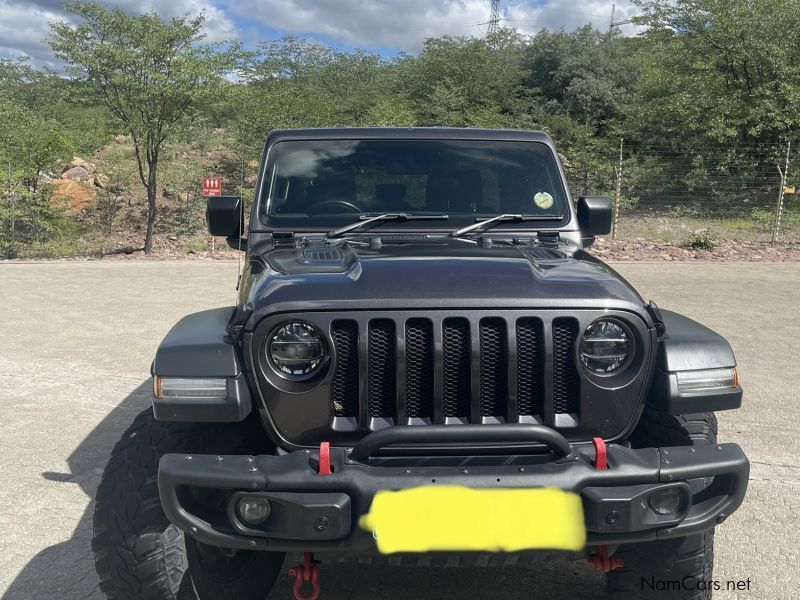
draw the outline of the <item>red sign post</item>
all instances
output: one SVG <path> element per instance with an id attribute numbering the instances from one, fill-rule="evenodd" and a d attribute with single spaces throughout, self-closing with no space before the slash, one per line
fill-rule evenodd
<path id="1" fill-rule="evenodd" d="M 222 181 L 220 177 L 202 177 L 202 194 L 207 197 L 212 196 L 222 196 Z"/>

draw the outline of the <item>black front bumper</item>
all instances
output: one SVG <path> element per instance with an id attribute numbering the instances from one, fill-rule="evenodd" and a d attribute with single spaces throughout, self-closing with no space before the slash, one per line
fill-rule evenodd
<path id="1" fill-rule="evenodd" d="M 588 545 L 615 544 L 685 536 L 711 529 L 737 509 L 744 499 L 749 475 L 749 462 L 737 444 L 637 449 L 614 444 L 607 447 L 608 470 L 599 470 L 594 467 L 595 452 L 590 443 L 571 446 L 567 455 L 557 447 L 551 453 L 492 456 L 429 456 L 352 459 L 365 453 L 342 448 L 330 448 L 331 475 L 318 475 L 320 451 L 296 451 L 285 455 L 231 456 L 167 454 L 160 459 L 158 482 L 162 504 L 169 520 L 201 542 L 222 547 L 284 551 L 306 551 L 367 555 L 378 552 L 371 534 L 358 528 L 358 517 L 368 512 L 373 495 L 380 490 L 394 490 L 426 485 L 459 485 L 477 488 L 525 488 L 554 487 L 579 493 L 583 501 Z M 258 528 L 244 526 L 233 507 L 242 494 L 267 496 L 272 504 L 272 515 Z M 676 515 L 659 516 L 648 506 L 650 493 L 670 486 L 678 487 L 685 499 Z M 215 510 L 195 501 L 191 489 L 214 490 L 222 506 Z"/>

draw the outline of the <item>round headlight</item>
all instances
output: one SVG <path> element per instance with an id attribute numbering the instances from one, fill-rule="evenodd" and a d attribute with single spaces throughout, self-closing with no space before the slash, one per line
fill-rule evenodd
<path id="1" fill-rule="evenodd" d="M 581 340 L 580 347 L 580 359 L 583 364 L 590 372 L 601 375 L 610 374 L 616 372 L 626 364 L 631 352 L 632 343 L 631 336 L 625 327 L 612 320 L 598 320 L 590 325 L 586 330 Z"/>
<path id="2" fill-rule="evenodd" d="M 300 321 L 290 321 L 276 328 L 270 336 L 266 349 L 269 358 L 276 371 L 285 376 L 296 378 L 305 378 L 314 373 L 323 363 L 326 357 L 326 348 L 322 334 L 313 326 L 308 323 Z"/>

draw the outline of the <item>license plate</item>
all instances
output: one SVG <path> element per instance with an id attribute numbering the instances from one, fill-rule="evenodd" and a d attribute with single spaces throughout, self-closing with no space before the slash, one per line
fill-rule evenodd
<path id="1" fill-rule="evenodd" d="M 433 485 L 394 491 L 379 491 L 374 498 L 368 514 L 362 516 L 359 522 L 361 528 L 373 532 L 380 553 L 447 551 L 477 551 L 510 552 L 533 549 L 545 549 L 579 551 L 585 546 L 586 536 L 581 499 L 577 494 L 554 488 L 514 489 L 477 489 L 458 486 L 439 486 Z"/>

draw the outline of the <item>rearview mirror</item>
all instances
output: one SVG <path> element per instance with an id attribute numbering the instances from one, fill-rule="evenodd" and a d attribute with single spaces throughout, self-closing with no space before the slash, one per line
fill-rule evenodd
<path id="1" fill-rule="evenodd" d="M 577 208 L 578 223 L 582 239 L 591 239 L 599 235 L 604 235 L 610 233 L 612 221 L 612 203 L 611 198 L 604 196 L 579 197 Z"/>
<path id="2" fill-rule="evenodd" d="M 220 236 L 237 239 L 242 236 L 243 224 L 242 199 L 238 196 L 213 196 L 207 198 L 207 211 L 206 215 L 209 233 L 213 236 Z"/>

